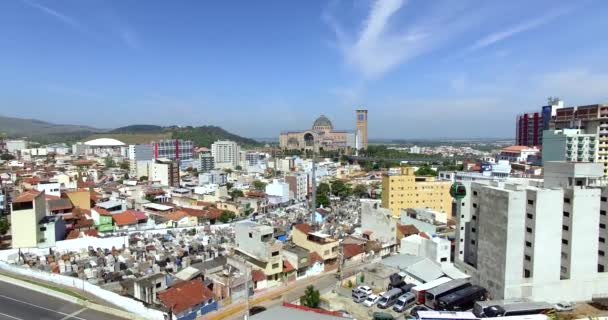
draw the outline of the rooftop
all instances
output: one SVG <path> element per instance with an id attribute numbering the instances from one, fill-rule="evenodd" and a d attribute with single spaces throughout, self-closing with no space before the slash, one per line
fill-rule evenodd
<path id="1" fill-rule="evenodd" d="M 199 279 L 178 283 L 166 290 L 158 293 L 158 298 L 166 308 L 173 310 L 174 314 L 179 314 L 208 300 L 213 298 L 213 294 L 211 290 L 204 286 L 203 282 Z"/>

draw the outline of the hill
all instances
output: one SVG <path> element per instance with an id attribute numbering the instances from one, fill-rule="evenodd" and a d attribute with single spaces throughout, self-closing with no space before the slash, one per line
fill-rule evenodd
<path id="1" fill-rule="evenodd" d="M 161 133 L 163 132 L 163 128 L 162 126 L 152 125 L 136 124 L 138 125 L 133 125 L 117 128 L 110 131 L 107 133 L 120 134 L 129 134 L 144 133 L 148 134 L 155 133 Z"/>
<path id="2" fill-rule="evenodd" d="M 261 143 L 253 139 L 243 137 L 229 132 L 220 127 L 214 126 L 202 126 L 198 127 L 171 127 L 164 130 L 171 133 L 172 138 L 181 139 L 192 140 L 195 145 L 203 147 L 210 147 L 212 143 L 218 140 L 230 140 L 238 143 L 239 145 L 247 147 L 253 147 L 260 146 Z"/>
<path id="3" fill-rule="evenodd" d="M 103 132 L 104 130 L 85 126 L 75 125 L 55 124 L 43 121 L 32 119 L 28 119 L 9 117 L 0 116 L 0 132 L 10 137 L 19 137 L 21 136 L 26 137 L 50 135 L 57 134 L 93 132 Z"/>

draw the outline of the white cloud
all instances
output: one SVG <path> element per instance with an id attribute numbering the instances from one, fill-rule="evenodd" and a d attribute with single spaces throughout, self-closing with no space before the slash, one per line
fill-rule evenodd
<path id="1" fill-rule="evenodd" d="M 539 93 L 545 96 L 557 95 L 565 99 L 568 104 L 574 103 L 579 104 L 607 102 L 608 98 L 608 73 L 593 72 L 586 68 L 578 68 L 555 72 L 548 73 L 539 77 L 537 80 L 540 85 L 538 89 Z"/>
<path id="2" fill-rule="evenodd" d="M 506 29 L 494 32 L 479 39 L 465 51 L 469 52 L 479 50 L 491 45 L 509 38 L 521 33 L 538 27 L 546 24 L 571 10 L 571 8 L 558 8 L 547 13 L 539 17 L 534 18 L 527 21 L 521 22 Z"/>

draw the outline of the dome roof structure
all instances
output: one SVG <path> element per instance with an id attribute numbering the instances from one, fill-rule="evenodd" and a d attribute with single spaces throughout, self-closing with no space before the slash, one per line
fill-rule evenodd
<path id="1" fill-rule="evenodd" d="M 333 127 L 332 123 L 326 116 L 322 115 L 316 119 L 313 125 L 313 129 L 333 129 Z"/>
<path id="2" fill-rule="evenodd" d="M 85 145 L 90 146 L 96 146 L 100 147 L 105 146 L 125 146 L 125 143 L 122 142 L 118 140 L 109 138 L 101 138 L 97 139 L 91 140 L 84 142 Z"/>

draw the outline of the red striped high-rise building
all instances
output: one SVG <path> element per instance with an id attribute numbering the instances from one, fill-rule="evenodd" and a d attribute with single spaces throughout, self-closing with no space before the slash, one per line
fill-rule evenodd
<path id="1" fill-rule="evenodd" d="M 518 115 L 516 122 L 516 144 L 522 146 L 538 146 L 542 145 L 543 117 L 542 112 L 532 112 Z"/>

